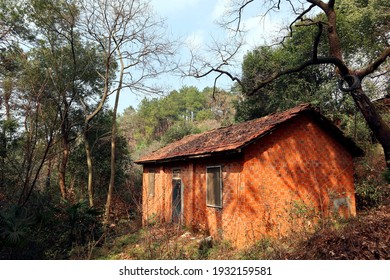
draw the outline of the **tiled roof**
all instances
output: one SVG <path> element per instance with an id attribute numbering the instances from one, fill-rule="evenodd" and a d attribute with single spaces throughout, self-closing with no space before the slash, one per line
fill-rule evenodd
<path id="1" fill-rule="evenodd" d="M 343 136 L 341 132 L 321 115 L 309 104 L 303 104 L 296 107 L 280 113 L 277 113 L 242 123 L 216 129 L 199 134 L 191 135 L 185 137 L 145 156 L 136 161 L 137 164 L 150 163 L 162 161 L 168 161 L 179 160 L 184 158 L 208 156 L 219 153 L 234 151 L 244 147 L 272 131 L 279 125 L 305 112 L 310 112 L 322 121 L 326 121 L 327 125 L 334 131 L 341 136 L 342 140 L 353 142 Z"/>

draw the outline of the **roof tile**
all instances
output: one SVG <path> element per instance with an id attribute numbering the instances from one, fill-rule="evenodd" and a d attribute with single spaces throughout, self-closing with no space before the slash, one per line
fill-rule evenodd
<path id="1" fill-rule="evenodd" d="M 147 155 L 136 161 L 138 163 L 142 163 L 166 160 L 171 160 L 177 158 L 193 156 L 198 156 L 217 152 L 221 152 L 235 150 L 247 145 L 249 143 L 267 133 L 280 124 L 305 111 L 313 110 L 315 109 L 308 104 L 303 104 L 281 113 L 277 113 L 261 118 L 225 127 L 223 127 L 195 135 L 190 135 L 183 138 Z"/>

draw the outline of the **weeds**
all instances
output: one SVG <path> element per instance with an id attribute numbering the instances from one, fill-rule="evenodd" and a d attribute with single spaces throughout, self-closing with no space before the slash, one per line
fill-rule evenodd
<path id="1" fill-rule="evenodd" d="M 5 247 L 12 249 L 19 249 L 24 247 L 28 242 L 30 238 L 31 232 L 31 227 L 35 222 L 34 216 L 29 213 L 26 208 L 15 206 L 9 207 L 11 208 L 0 210 L 0 250 Z"/>
<path id="2" fill-rule="evenodd" d="M 378 146 L 374 146 L 369 150 L 367 151 L 367 155 L 358 162 L 356 170 L 356 182 L 355 186 L 356 192 L 356 200 L 357 210 L 365 210 L 377 207 L 384 202 L 384 201 L 389 195 L 390 171 L 387 169 L 383 159 L 383 152 Z"/>
<path id="3" fill-rule="evenodd" d="M 74 204 L 64 204 L 57 207 L 50 207 L 44 206 L 38 210 L 23 208 L 11 205 L 2 209 L 0 213 L 0 258 L 7 259 L 67 259 L 71 257 L 81 259 L 88 258 L 88 249 L 93 242 L 101 235 L 102 231 L 100 220 L 100 211 L 89 207 L 87 202 L 81 201 Z"/>
<path id="4" fill-rule="evenodd" d="M 363 210 L 375 207 L 379 205 L 380 205 L 383 200 L 384 196 L 384 190 L 382 186 L 376 182 L 372 180 L 365 180 L 356 184 L 356 199 L 357 205 L 358 210 Z"/>

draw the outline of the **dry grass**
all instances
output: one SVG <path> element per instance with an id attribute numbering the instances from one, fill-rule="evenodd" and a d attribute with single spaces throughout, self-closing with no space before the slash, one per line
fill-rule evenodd
<path id="1" fill-rule="evenodd" d="M 307 240 L 300 243 L 294 252 L 285 255 L 285 259 L 301 259 L 306 260 L 311 259 L 338 260 L 390 260 L 390 205 L 382 205 L 376 209 L 362 213 L 356 218 L 350 221 L 340 228 L 326 228 L 317 232 Z"/>
<path id="2" fill-rule="evenodd" d="M 203 235 L 196 235 L 173 226 L 153 226 L 152 228 L 144 229 L 132 234 L 124 235 L 107 242 L 104 246 L 95 251 L 93 258 L 98 259 L 185 259 L 189 260 L 200 259 L 273 259 L 314 260 L 318 259 L 333 260 L 343 259 L 358 260 L 374 260 L 379 259 L 390 260 L 390 237 L 389 233 L 390 215 L 390 205 L 380 207 L 360 215 L 356 218 L 324 228 L 311 235 L 301 238 L 303 236 L 286 238 L 282 240 L 276 240 L 265 238 L 258 241 L 255 245 L 243 250 L 234 249 L 229 242 L 223 241 L 205 245 Z"/>

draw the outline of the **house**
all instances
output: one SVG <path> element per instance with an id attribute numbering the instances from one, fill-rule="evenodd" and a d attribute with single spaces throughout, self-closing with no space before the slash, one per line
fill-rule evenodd
<path id="1" fill-rule="evenodd" d="M 164 222 L 178 222 L 194 230 L 200 230 L 214 237 L 231 241 L 234 246 L 241 247 L 254 242 L 264 235 L 283 236 L 303 226 L 308 226 L 317 218 L 337 214 L 348 216 L 357 214 L 355 209 L 353 157 L 362 155 L 362 151 L 334 125 L 314 108 L 306 103 L 284 112 L 186 137 L 139 159 L 136 163 L 143 165 L 143 223 L 156 220 Z"/>

